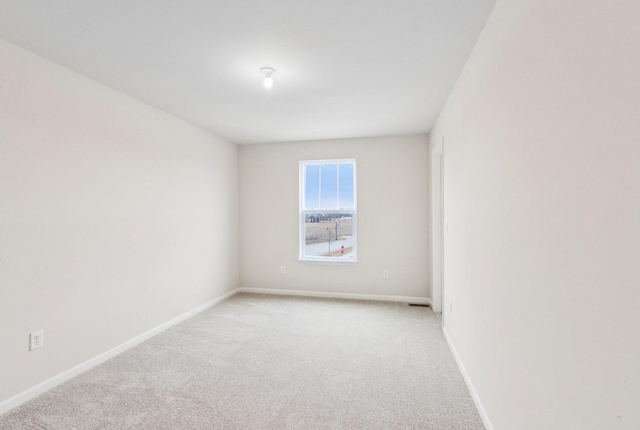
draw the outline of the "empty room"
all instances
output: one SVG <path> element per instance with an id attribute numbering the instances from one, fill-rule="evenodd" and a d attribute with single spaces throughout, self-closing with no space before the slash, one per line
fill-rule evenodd
<path id="1" fill-rule="evenodd" d="M 132 429 L 271 429 L 640 430 L 640 3 L 636 0 L 435 0 L 371 1 L 216 0 L 158 1 L 0 0 L 0 430 Z"/>

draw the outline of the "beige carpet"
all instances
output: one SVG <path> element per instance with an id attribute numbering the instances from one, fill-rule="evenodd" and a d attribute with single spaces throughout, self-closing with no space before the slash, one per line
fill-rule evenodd
<path id="1" fill-rule="evenodd" d="M 484 428 L 440 329 L 440 315 L 426 308 L 393 303 L 244 294 L 238 294 L 0 417 L 0 429 L 390 429 L 446 429 L 459 430 Z"/>

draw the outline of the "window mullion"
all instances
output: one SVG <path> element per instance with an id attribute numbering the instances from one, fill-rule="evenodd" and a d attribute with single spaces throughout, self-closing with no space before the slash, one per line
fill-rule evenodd
<path id="1" fill-rule="evenodd" d="M 336 195 L 337 197 L 336 202 L 336 206 L 339 210 L 340 208 L 340 166 L 338 163 L 336 166 L 336 176 L 337 174 L 336 181 Z"/>
<path id="2" fill-rule="evenodd" d="M 319 165 L 318 172 L 319 177 L 318 180 L 318 188 L 319 186 L 318 195 L 318 209 L 321 209 L 322 195 L 322 170 L 321 165 Z"/>

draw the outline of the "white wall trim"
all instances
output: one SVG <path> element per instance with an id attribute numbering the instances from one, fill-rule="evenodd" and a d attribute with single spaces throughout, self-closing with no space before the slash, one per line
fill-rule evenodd
<path id="1" fill-rule="evenodd" d="M 431 299 L 426 297 L 395 296 L 383 295 L 360 294 L 352 293 L 338 293 L 297 290 L 273 289 L 251 288 L 240 287 L 238 291 L 248 293 L 271 294 L 279 295 L 302 296 L 312 297 L 331 298 L 366 300 L 378 301 L 401 302 L 405 303 L 426 304 L 431 305 L 432 303 Z"/>
<path id="2" fill-rule="evenodd" d="M 473 400 L 481 418 L 487 430 L 495 430 L 486 412 L 466 370 L 454 345 L 446 329 L 442 327 L 443 334 L 459 368 Z"/>
<path id="3" fill-rule="evenodd" d="M 444 189 L 443 152 L 444 142 L 444 138 L 442 138 L 430 155 L 430 213 L 431 233 L 430 237 L 431 247 L 430 259 L 431 265 L 431 277 L 433 308 L 434 312 L 442 312 L 444 288 Z M 442 323 L 444 327 L 444 312 Z"/>
<path id="4" fill-rule="evenodd" d="M 197 307 L 127 341 L 76 366 L 61 373 L 14 396 L 0 403 L 0 415 L 41 394 L 106 361 L 135 346 L 181 322 L 209 308 L 231 296 L 239 292 L 239 288 L 235 289 Z"/>
<path id="5" fill-rule="evenodd" d="M 166 322 L 78 365 L 24 391 L 0 403 L 0 415 L 5 413 L 71 379 L 137 345 L 154 336 L 191 317 L 240 292 L 298 296 L 369 300 L 424 304 L 431 305 L 431 298 L 421 297 L 395 296 L 346 293 L 334 293 L 309 291 L 250 288 L 237 288 Z M 454 356 L 458 360 L 455 351 Z M 473 396 L 474 391 L 470 388 Z M 458 365 L 462 368 L 459 361 Z"/>

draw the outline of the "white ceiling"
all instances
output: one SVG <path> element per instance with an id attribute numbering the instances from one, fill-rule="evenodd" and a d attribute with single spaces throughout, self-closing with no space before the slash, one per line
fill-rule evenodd
<path id="1" fill-rule="evenodd" d="M 426 133 L 432 128 L 496 0 L 150 0 L 0 0 L 0 37 L 77 72 L 237 143 L 251 143 Z M 272 90 L 264 90 L 259 69 L 266 64 L 277 69 Z"/>

